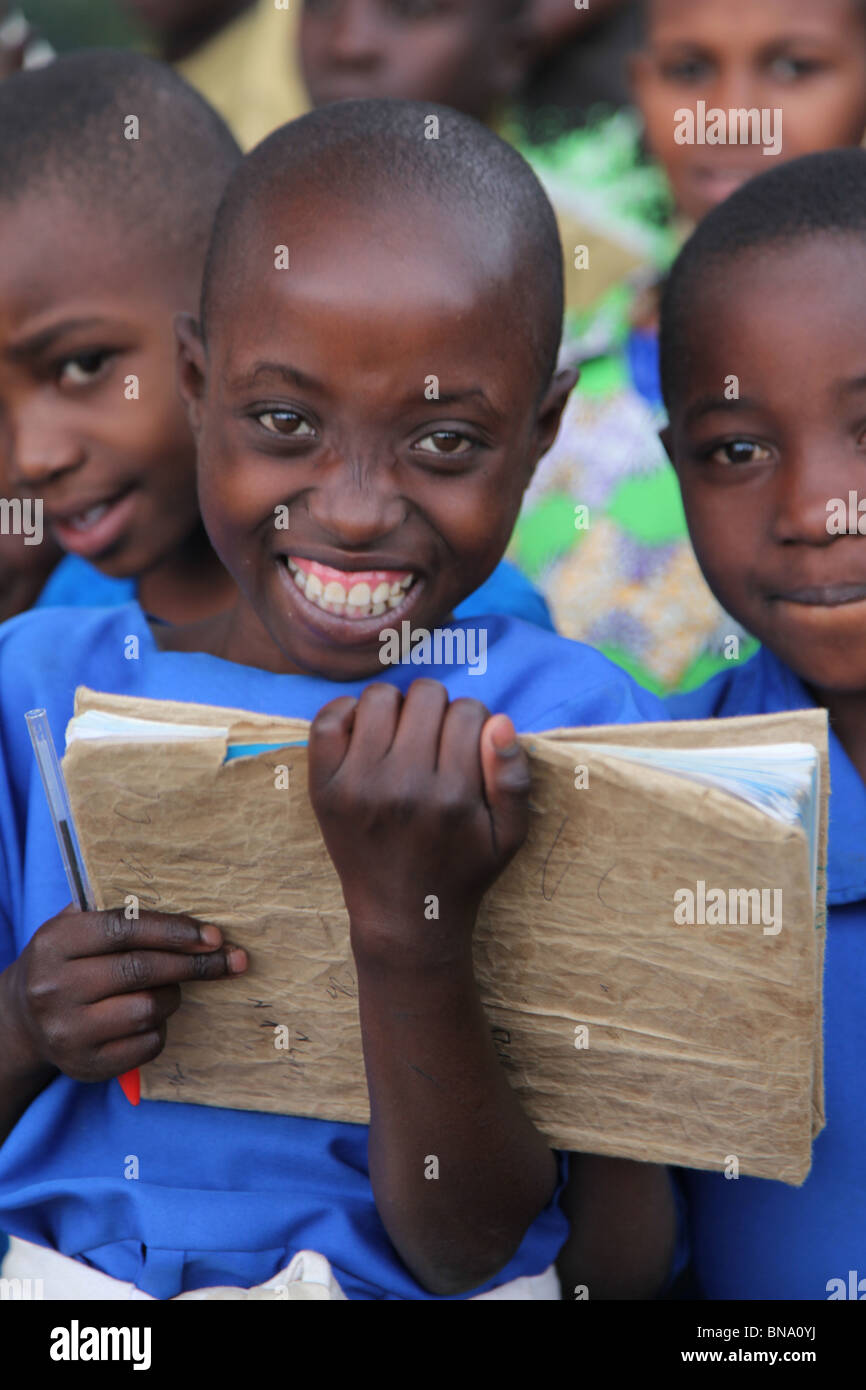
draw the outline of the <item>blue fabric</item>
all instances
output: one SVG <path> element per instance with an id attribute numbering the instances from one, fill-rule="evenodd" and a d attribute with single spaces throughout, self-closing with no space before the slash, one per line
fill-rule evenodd
<path id="1" fill-rule="evenodd" d="M 455 609 L 455 617 L 463 619 L 491 614 L 502 614 L 518 618 L 552 632 L 556 630 L 546 601 L 542 595 L 516 566 L 507 561 L 502 561 L 490 577 L 471 595 Z"/>
<path id="2" fill-rule="evenodd" d="M 631 380 L 636 390 L 652 408 L 663 407 L 661 385 L 659 355 L 659 341 L 657 332 L 632 330 L 626 343 L 626 354 Z"/>
<path id="3" fill-rule="evenodd" d="M 37 608 L 66 606 L 75 607 L 117 606 L 137 598 L 137 583 L 135 579 L 117 579 L 106 576 L 80 556 L 66 555 L 55 568 L 33 606 Z M 515 565 L 503 560 L 490 577 L 455 610 L 455 616 L 462 618 L 497 613 L 519 618 L 551 631 L 555 630 L 546 601 L 540 593 Z"/>
<path id="4" fill-rule="evenodd" d="M 831 1279 L 847 1280 L 851 1269 L 866 1277 L 866 1089 L 862 1084 L 866 1047 L 866 787 L 832 729 L 829 736 L 831 785 L 828 864 L 828 917 L 824 985 L 825 1109 L 828 1123 L 814 1143 L 811 1174 L 800 1188 L 749 1176 L 730 1181 L 721 1174 L 682 1171 L 688 1201 L 694 1266 L 706 1296 L 711 1299 L 795 1300 L 827 1299 Z M 815 702 L 799 679 L 765 648 L 741 668 L 719 674 L 698 691 L 670 697 L 666 703 L 676 718 L 731 717 L 814 707 Z"/>
<path id="5" fill-rule="evenodd" d="M 160 1298 L 211 1284 L 250 1285 L 270 1279 L 302 1247 L 326 1254 L 350 1299 L 428 1299 L 393 1251 L 376 1211 L 367 1169 L 367 1127 L 171 1103 L 128 1104 L 117 1083 L 81 1084 L 59 1075 L 32 1103 L 0 1150 L 0 1229 L 73 1255 Z M 0 969 L 18 955 L 40 924 L 67 904 L 69 895 L 23 718 L 27 709 L 45 707 L 58 744 L 70 717 L 76 685 L 144 697 L 181 699 L 309 718 L 336 693 L 360 693 L 367 681 L 337 685 L 309 676 L 279 676 L 203 654 L 159 652 L 139 606 L 134 602 L 114 609 L 49 609 L 22 615 L 0 627 Z M 663 706 L 600 654 L 515 619 L 487 618 L 487 672 L 475 677 L 464 667 L 389 667 L 377 678 L 405 689 L 420 674 L 441 679 L 453 697 L 470 695 L 511 716 L 519 730 L 665 717 Z M 516 1255 L 492 1283 L 541 1272 L 553 1261 L 567 1234 L 566 1221 L 554 1199 L 531 1227 Z M 127 1154 L 139 1157 L 139 1179 L 123 1177 Z M 139 638 L 139 658 L 127 660 L 128 636 Z"/>
<path id="6" fill-rule="evenodd" d="M 57 565 L 50 576 L 33 607 L 37 608 L 67 606 L 82 607 L 113 606 L 126 603 L 135 598 L 137 587 L 135 579 L 117 579 L 104 575 L 86 560 L 79 556 L 68 554 Z"/>

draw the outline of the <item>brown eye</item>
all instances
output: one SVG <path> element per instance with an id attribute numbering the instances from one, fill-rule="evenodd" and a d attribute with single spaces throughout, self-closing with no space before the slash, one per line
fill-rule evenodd
<path id="1" fill-rule="evenodd" d="M 417 447 L 424 452 L 442 456 L 452 456 L 468 452 L 472 447 L 473 442 L 465 436 L 455 431 L 437 431 L 420 440 Z"/>
<path id="2" fill-rule="evenodd" d="M 296 412 L 283 410 L 273 410 L 259 414 L 256 418 L 268 432 L 285 437 L 306 437 L 310 436 L 315 432 L 306 420 Z"/>
<path id="3" fill-rule="evenodd" d="M 762 446 L 752 441 L 744 440 L 736 440 L 727 443 L 714 450 L 711 456 L 712 461 L 725 465 L 743 465 L 765 461 L 770 457 L 770 451 Z"/>
<path id="4" fill-rule="evenodd" d="M 94 381 L 99 375 L 112 354 L 104 351 L 96 351 L 77 354 L 61 363 L 58 375 L 60 382 L 73 385 L 83 385 Z"/>

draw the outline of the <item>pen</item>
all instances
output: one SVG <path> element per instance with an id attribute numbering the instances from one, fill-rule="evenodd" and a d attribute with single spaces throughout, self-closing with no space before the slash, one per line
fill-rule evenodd
<path id="1" fill-rule="evenodd" d="M 94 910 L 95 904 L 90 883 L 79 847 L 64 777 L 57 755 L 46 712 L 43 708 L 26 712 L 25 717 L 42 781 L 73 903 L 79 911 Z M 119 1084 L 130 1103 L 137 1106 L 140 1099 L 140 1074 L 136 1069 L 118 1077 Z"/>

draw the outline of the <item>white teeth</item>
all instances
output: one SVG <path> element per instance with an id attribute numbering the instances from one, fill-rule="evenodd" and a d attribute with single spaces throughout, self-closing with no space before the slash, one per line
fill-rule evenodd
<path id="1" fill-rule="evenodd" d="M 93 525 L 105 515 L 109 509 L 108 504 L 99 504 L 78 515 L 69 518 L 67 524 L 76 530 L 83 530 L 87 529 Z"/>
<path id="2" fill-rule="evenodd" d="M 318 575 L 308 574 L 290 557 L 283 557 L 294 582 L 307 599 L 326 612 L 356 620 L 380 616 L 403 603 L 407 591 L 413 582 L 414 576 L 410 574 L 398 582 L 380 581 L 371 592 L 371 585 L 365 581 L 357 581 L 347 588 L 334 579 L 325 584 Z"/>

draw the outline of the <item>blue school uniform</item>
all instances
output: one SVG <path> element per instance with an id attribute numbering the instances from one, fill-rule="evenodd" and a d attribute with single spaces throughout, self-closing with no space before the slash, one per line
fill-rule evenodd
<path id="1" fill-rule="evenodd" d="M 681 1170 L 687 1196 L 694 1267 L 705 1294 L 709 1299 L 800 1300 L 825 1299 L 838 1288 L 833 1279 L 849 1284 L 849 1270 L 866 1280 L 866 1093 L 863 1086 L 863 1065 L 866 1054 L 866 787 L 832 729 L 830 733 L 831 784 L 828 871 L 828 916 L 824 985 L 824 1045 L 826 1126 L 814 1143 L 811 1174 L 800 1188 L 758 1178 L 727 1179 L 721 1174 Z M 815 702 L 797 676 L 765 648 L 742 667 L 716 677 L 699 690 L 667 700 L 669 709 L 676 718 L 732 717 L 814 707 Z"/>
<path id="2" fill-rule="evenodd" d="M 212 1284 L 249 1286 L 269 1280 L 303 1247 L 326 1254 L 349 1299 L 429 1299 L 397 1256 L 378 1217 L 367 1170 L 367 1126 L 169 1103 L 128 1104 L 117 1082 L 81 1084 L 59 1074 L 27 1109 L 0 1150 L 0 1229 L 83 1260 L 160 1298 Z M 24 721 L 25 711 L 43 706 L 60 745 L 77 685 L 144 697 L 181 699 L 310 718 L 337 693 L 358 694 L 369 681 L 336 684 L 311 676 L 276 675 L 203 654 L 159 652 L 140 607 L 135 602 L 114 609 L 49 609 L 20 616 L 0 627 L 0 970 L 19 954 L 38 927 L 70 900 Z M 509 715 L 522 732 L 571 725 L 665 717 L 662 705 L 598 653 L 517 620 L 487 618 L 487 670 L 474 677 L 468 667 L 390 666 L 377 678 L 405 689 L 420 674 L 441 679 L 452 697 L 472 696 Z M 553 1261 L 568 1232 L 555 1198 L 533 1223 L 515 1256 L 496 1278 L 474 1292 L 543 1270 Z M 138 1158 L 138 1178 L 124 1177 L 129 1154 Z"/>
<path id="3" fill-rule="evenodd" d="M 119 579 L 104 575 L 90 563 L 78 556 L 66 555 L 55 568 L 33 606 L 37 608 L 67 606 L 82 607 L 113 606 L 127 603 L 137 597 L 137 583 L 135 579 Z M 495 613 L 516 617 L 550 631 L 555 630 L 546 601 L 530 581 L 510 562 L 502 561 L 487 580 L 455 609 L 455 616 L 465 618 Z"/>

